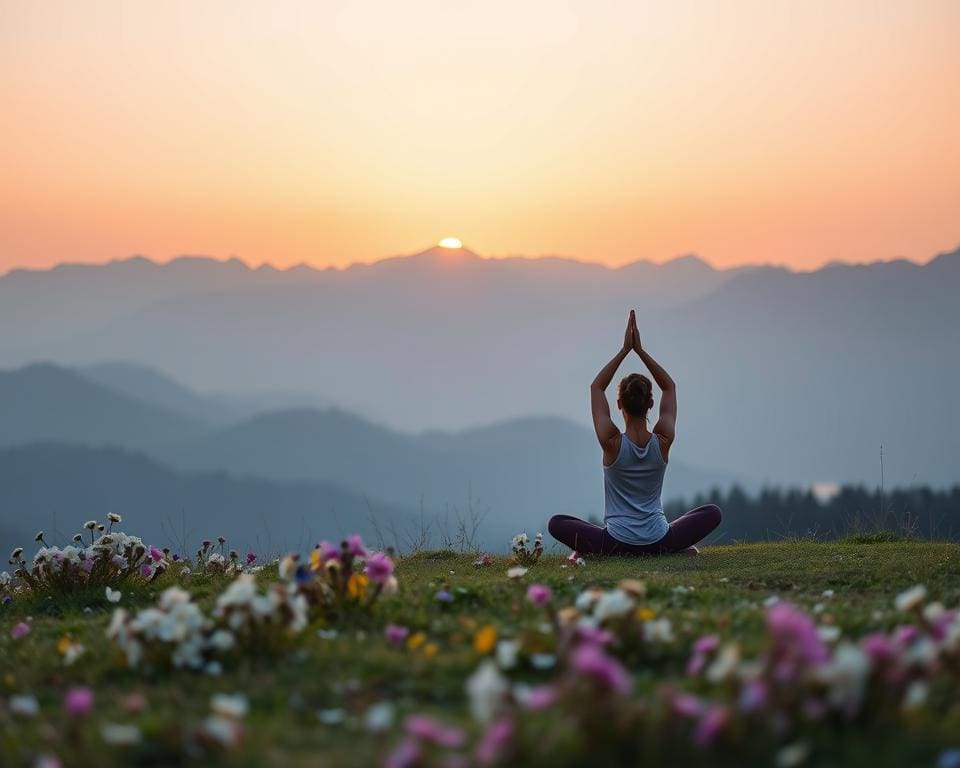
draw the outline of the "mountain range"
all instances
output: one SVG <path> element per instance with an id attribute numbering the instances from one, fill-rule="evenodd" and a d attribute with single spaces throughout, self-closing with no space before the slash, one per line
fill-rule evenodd
<path id="1" fill-rule="evenodd" d="M 691 255 L 660 265 L 640 261 L 616 269 L 567 259 L 484 259 L 467 250 L 431 249 L 422 253 L 339 270 L 251 268 L 239 261 L 188 257 L 160 265 L 141 257 L 100 265 L 63 265 L 48 271 L 16 270 L 0 278 L 0 324 L 14 330 L 0 339 L 0 365 L 15 375 L 38 374 L 26 365 L 43 359 L 84 380 L 118 395 L 119 423 L 108 425 L 92 394 L 90 409 L 12 403 L 1 388 L 4 429 L 21 446 L 30 439 L 118 446 L 142 453 L 178 474 L 221 470 L 277 482 L 333 482 L 405 509 L 417 508 L 421 495 L 434 509 L 475 497 L 502 515 L 538 522 L 559 506 L 585 514 L 599 511 L 599 471 L 590 431 L 587 384 L 618 348 L 628 308 L 636 308 L 644 344 L 677 380 L 680 409 L 669 484 L 686 492 L 739 479 L 750 485 L 881 481 L 891 485 L 956 483 L 960 418 L 952 400 L 960 382 L 960 250 L 939 255 L 924 265 L 903 261 L 828 266 L 806 274 L 773 267 L 720 270 Z M 361 460 L 383 454 L 374 471 Z M 632 357 L 621 373 L 641 369 Z M 151 406 L 149 416 L 130 401 Z"/>
<path id="2" fill-rule="evenodd" d="M 23 520 L 40 527 L 88 518 L 113 510 L 141 520 L 148 530 L 185 512 L 190 528 L 225 527 L 245 542 L 269 521 L 294 518 L 321 535 L 336 539 L 349 529 L 368 533 L 388 524 L 406 537 L 424 525 L 431 526 L 435 544 L 444 520 L 450 529 L 475 515 L 484 519 L 478 542 L 499 549 L 521 526 L 541 530 L 552 512 L 603 515 L 599 455 L 592 434 L 581 426 L 556 417 L 517 419 L 482 428 L 450 432 L 402 433 L 337 409 L 300 408 L 237 412 L 229 423 L 220 423 L 239 404 L 231 398 L 197 394 L 159 372 L 126 364 L 73 370 L 46 362 L 0 373 L 0 493 L 0 544 L 10 543 Z M 672 465 L 666 498 L 689 496 L 708 487 L 730 485 L 730 477 L 691 468 L 678 461 Z"/>

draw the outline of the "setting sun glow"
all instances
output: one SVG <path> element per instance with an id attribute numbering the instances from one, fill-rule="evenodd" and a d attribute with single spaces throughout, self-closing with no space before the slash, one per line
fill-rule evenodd
<path id="1" fill-rule="evenodd" d="M 452 3 L 447 0 L 324 2 L 293 0 L 275 6 L 253 0 L 50 3 L 0 2 L 0 274 L 16 266 L 48 267 L 61 261 L 103 261 L 139 254 L 162 261 L 183 253 L 239 258 L 251 264 L 339 266 L 413 252 L 450 227 L 484 257 L 553 254 L 616 265 L 642 258 L 661 261 L 692 252 L 719 267 L 770 262 L 810 269 L 832 260 L 865 261 L 902 256 L 921 261 L 957 245 L 960 196 L 960 5 L 957 1 L 820 3 L 586 2 L 547 0 Z M 442 247 L 459 248 L 459 240 L 445 237 Z"/>
<path id="2" fill-rule="evenodd" d="M 455 237 L 445 237 L 439 241 L 438 245 L 443 248 L 452 249 L 458 249 L 462 248 L 462 241 Z"/>

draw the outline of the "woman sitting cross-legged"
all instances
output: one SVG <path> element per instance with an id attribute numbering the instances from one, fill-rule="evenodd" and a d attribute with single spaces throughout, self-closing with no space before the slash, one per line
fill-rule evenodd
<path id="1" fill-rule="evenodd" d="M 716 505 L 710 504 L 693 509 L 670 523 L 666 521 L 661 500 L 661 491 L 670 448 L 674 440 L 677 405 L 675 385 L 671 377 L 642 347 L 636 325 L 635 313 L 631 310 L 622 349 L 599 373 L 590 387 L 593 422 L 603 453 L 605 496 L 605 526 L 601 527 L 568 515 L 555 515 L 550 519 L 548 530 L 554 538 L 583 555 L 632 555 L 676 553 L 697 554 L 696 544 L 720 525 L 721 511 Z M 651 432 L 647 427 L 647 415 L 653 404 L 651 380 L 640 374 L 629 374 L 619 383 L 617 403 L 626 423 L 622 433 L 611 419 L 606 390 L 619 366 L 632 350 L 639 355 L 662 391 L 658 420 Z"/>

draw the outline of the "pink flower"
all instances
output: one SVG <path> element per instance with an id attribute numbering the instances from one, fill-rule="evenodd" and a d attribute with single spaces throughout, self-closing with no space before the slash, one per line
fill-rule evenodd
<path id="1" fill-rule="evenodd" d="M 513 737 L 514 731 L 514 724 L 509 718 L 503 717 L 493 722 L 487 727 L 476 748 L 475 755 L 477 762 L 481 765 L 489 765 L 496 762 Z"/>
<path id="2" fill-rule="evenodd" d="M 385 554 L 381 552 L 375 552 L 367 560 L 365 571 L 366 574 L 374 583 L 383 584 L 387 582 L 393 574 L 394 570 L 394 564 L 390 558 Z"/>
<path id="3" fill-rule="evenodd" d="M 148 579 L 153 576 L 154 570 L 150 565 L 145 563 L 141 567 L 140 571 L 143 578 Z"/>
<path id="4" fill-rule="evenodd" d="M 391 623 L 386 626 L 385 631 L 385 636 L 388 642 L 395 646 L 401 646 L 404 642 L 409 634 L 409 630 L 407 627 Z"/>
<path id="5" fill-rule="evenodd" d="M 328 541 L 323 540 L 318 543 L 317 548 L 319 550 L 321 561 L 325 562 L 329 560 L 340 560 L 340 550 Z"/>
<path id="6" fill-rule="evenodd" d="M 422 753 L 422 749 L 418 740 L 414 738 L 408 737 L 401 741 L 387 756 L 384 763 L 384 768 L 412 768 L 419 764 Z"/>
<path id="7" fill-rule="evenodd" d="M 423 741 L 431 742 L 439 746 L 450 748 L 460 747 L 464 743 L 465 737 L 464 732 L 458 728 L 447 726 L 435 719 L 426 715 L 415 714 L 408 716 L 405 722 L 405 729 L 408 735 Z"/>
<path id="8" fill-rule="evenodd" d="M 698 747 L 706 747 L 714 744 L 727 725 L 729 718 L 726 708 L 719 706 L 713 706 L 702 717 L 694 730 L 693 741 Z"/>
<path id="9" fill-rule="evenodd" d="M 788 602 L 778 602 L 768 609 L 766 613 L 767 629 L 772 638 L 776 653 L 796 658 L 808 664 L 818 664 L 827 660 L 829 652 L 817 633 L 816 625 L 812 618 Z M 782 671 L 788 671 L 786 665 Z"/>
<path id="10" fill-rule="evenodd" d="M 695 695 L 686 693 L 676 693 L 671 700 L 671 705 L 674 713 L 683 717 L 692 718 L 699 717 L 703 711 L 703 705 L 701 700 Z"/>
<path id="11" fill-rule="evenodd" d="M 573 563 L 577 563 L 581 556 L 579 554 L 576 550 L 573 550 L 566 560 Z"/>
<path id="12" fill-rule="evenodd" d="M 154 562 L 158 562 L 163 559 L 163 555 L 162 551 L 152 544 L 149 549 L 149 553 L 151 558 Z"/>
<path id="13" fill-rule="evenodd" d="M 81 568 L 84 572 L 89 574 L 93 569 L 95 562 L 93 558 L 88 557 L 81 561 Z"/>
<path id="14" fill-rule="evenodd" d="M 91 688 L 79 686 L 69 689 L 65 695 L 63 702 L 64 708 L 69 715 L 75 717 L 87 715 L 92 711 L 94 702 L 94 693 Z"/>
<path id="15" fill-rule="evenodd" d="M 549 586 L 538 584 L 531 584 L 528 588 L 526 595 L 528 601 L 536 606 L 543 606 L 550 602 L 552 598 L 552 591 Z"/>
<path id="16" fill-rule="evenodd" d="M 739 708 L 741 712 L 748 714 L 761 710 L 766 704 L 768 696 L 767 684 L 763 680 L 755 679 L 746 683 L 741 690 L 739 700 Z"/>
<path id="17" fill-rule="evenodd" d="M 30 633 L 31 629 L 30 625 L 24 622 L 20 622 L 14 626 L 11 631 L 11 637 L 14 639 L 20 639 Z"/>
<path id="18" fill-rule="evenodd" d="M 719 639 L 717 635 L 713 634 L 704 635 L 695 642 L 693 648 L 694 653 L 703 654 L 710 653 L 716 650 L 719 646 Z"/>
<path id="19" fill-rule="evenodd" d="M 860 644 L 862 648 L 874 664 L 893 659 L 896 654 L 896 649 L 894 644 L 886 634 L 882 632 L 876 632 L 867 635 L 861 638 Z"/>
<path id="20" fill-rule="evenodd" d="M 593 643 L 599 645 L 606 645 L 612 642 L 614 638 L 613 634 L 607 630 L 599 628 L 584 625 L 576 628 L 577 637 L 586 643 Z"/>
<path id="21" fill-rule="evenodd" d="M 484 554 L 475 559 L 474 565 L 478 567 L 487 567 L 492 565 L 493 561 L 492 556 Z"/>
<path id="22" fill-rule="evenodd" d="M 350 554 L 355 557 L 366 557 L 368 553 L 359 534 L 353 534 L 347 538 L 347 549 Z"/>
<path id="23" fill-rule="evenodd" d="M 527 709 L 533 711 L 541 711 L 547 709 L 553 705 L 557 698 L 556 692 L 551 686 L 545 685 L 531 688 L 523 701 L 523 706 Z"/>
<path id="24" fill-rule="evenodd" d="M 614 658 L 606 653 L 600 646 L 593 644 L 584 644 L 577 647 L 574 651 L 571 658 L 572 666 L 577 672 L 590 678 L 601 687 L 623 695 L 627 694 L 631 687 L 631 679 L 625 668 Z"/>

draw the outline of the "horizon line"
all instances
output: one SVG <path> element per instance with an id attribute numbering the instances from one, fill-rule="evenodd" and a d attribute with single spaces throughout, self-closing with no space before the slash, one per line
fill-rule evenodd
<path id="1" fill-rule="evenodd" d="M 238 262 L 251 271 L 272 270 L 283 273 L 301 269 L 309 269 L 316 272 L 344 272 L 357 267 L 370 267 L 389 261 L 412 259 L 435 251 L 464 252 L 482 261 L 563 261 L 615 271 L 643 263 L 661 267 L 681 260 L 695 259 L 718 273 L 748 269 L 779 269 L 795 274 L 810 274 L 836 266 L 870 266 L 883 263 L 906 262 L 923 267 L 939 257 L 960 250 L 960 241 L 951 249 L 939 250 L 924 260 L 914 259 L 901 255 L 858 261 L 854 260 L 834 259 L 812 268 L 802 269 L 774 261 L 746 262 L 720 267 L 693 250 L 660 260 L 642 257 L 616 265 L 569 255 L 544 253 L 535 255 L 521 254 L 505 254 L 483 255 L 472 250 L 465 244 L 456 249 L 447 249 L 437 244 L 411 253 L 388 255 L 364 261 L 360 260 L 343 265 L 332 264 L 324 266 L 304 261 L 280 267 L 268 260 L 255 263 L 235 254 L 221 257 L 209 254 L 178 253 L 165 259 L 150 256 L 143 253 L 132 253 L 126 256 L 93 261 L 60 261 L 47 267 L 13 266 L 0 274 L 0 280 L 16 273 L 43 273 L 66 267 L 102 267 L 139 260 L 161 267 L 185 260 L 203 260 L 223 264 Z"/>

